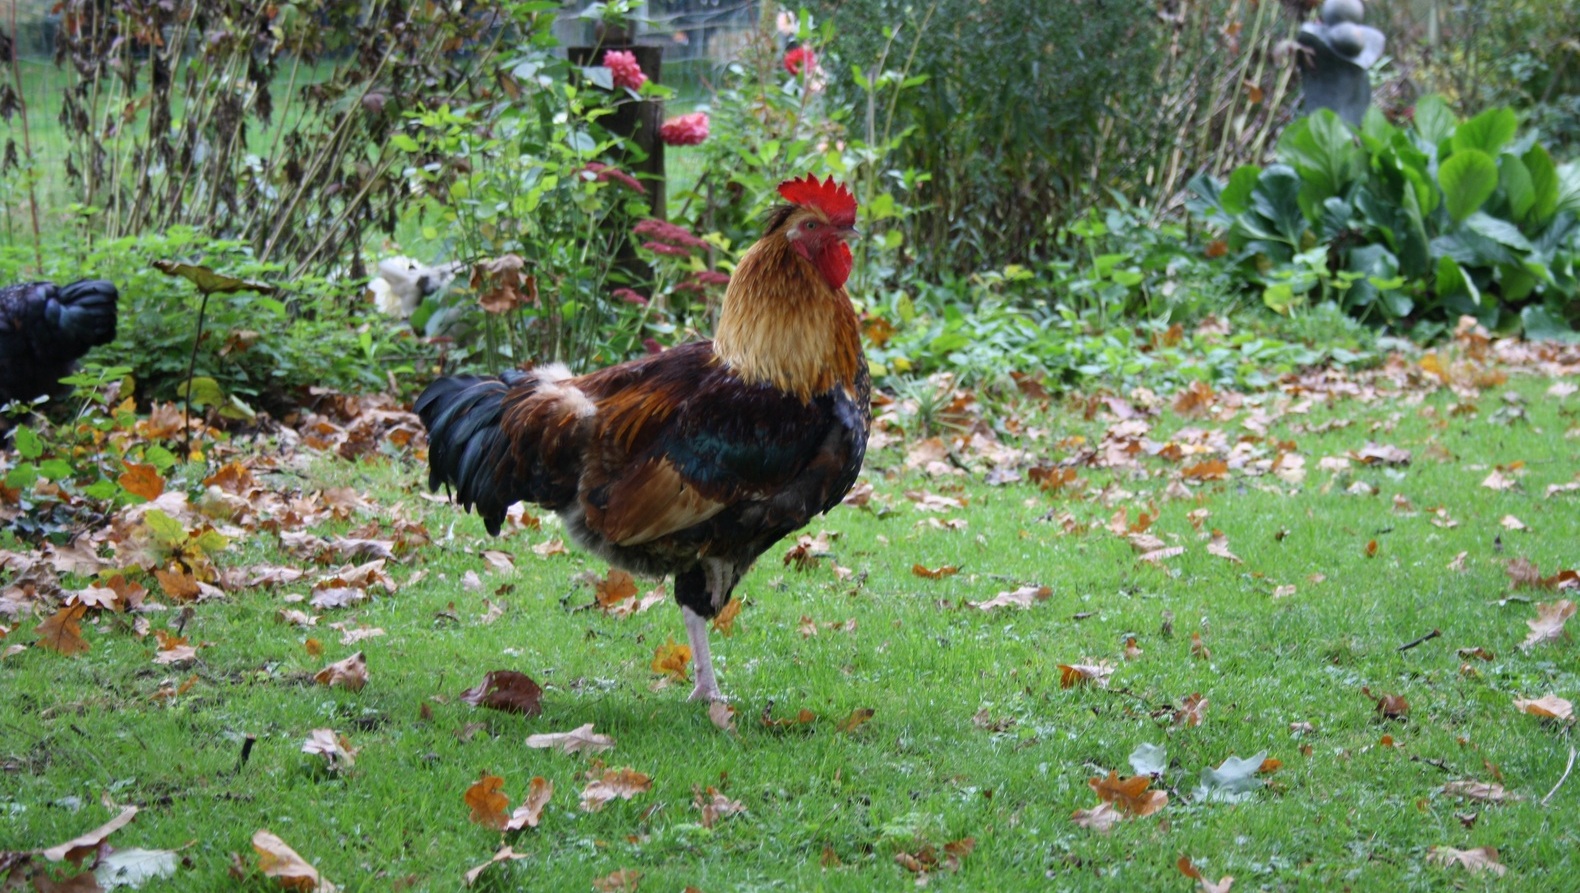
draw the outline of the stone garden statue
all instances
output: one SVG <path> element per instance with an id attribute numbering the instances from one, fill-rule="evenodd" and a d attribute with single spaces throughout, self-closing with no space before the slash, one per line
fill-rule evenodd
<path id="1" fill-rule="evenodd" d="M 1320 108 L 1330 108 L 1354 127 L 1359 125 L 1370 103 L 1371 87 L 1367 71 L 1383 54 L 1385 36 L 1377 29 L 1361 24 L 1365 11 L 1362 0 L 1325 0 L 1320 11 L 1320 21 L 1304 23 L 1296 39 L 1304 50 L 1302 69 L 1303 108 L 1308 115 Z"/>

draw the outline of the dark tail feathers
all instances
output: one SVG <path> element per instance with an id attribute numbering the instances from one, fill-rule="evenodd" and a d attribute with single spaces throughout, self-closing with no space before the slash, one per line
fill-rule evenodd
<path id="1" fill-rule="evenodd" d="M 45 305 L 45 321 L 70 343 L 90 347 L 108 343 L 114 340 L 116 330 L 118 291 L 113 283 L 103 280 L 83 280 L 58 288 Z"/>
<path id="2" fill-rule="evenodd" d="M 491 534 L 498 534 L 509 506 L 523 497 L 518 492 L 510 441 L 502 426 L 504 398 L 510 387 L 523 379 L 521 373 L 506 373 L 502 378 L 467 376 L 445 377 L 433 381 L 416 400 L 415 410 L 429 432 L 430 490 L 448 486 L 465 509 L 475 508 Z"/>

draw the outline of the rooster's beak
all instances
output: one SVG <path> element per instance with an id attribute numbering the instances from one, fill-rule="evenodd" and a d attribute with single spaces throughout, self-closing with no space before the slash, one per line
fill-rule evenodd
<path id="1" fill-rule="evenodd" d="M 853 226 L 843 228 L 839 231 L 839 235 L 846 241 L 856 241 L 860 236 L 860 232 Z"/>

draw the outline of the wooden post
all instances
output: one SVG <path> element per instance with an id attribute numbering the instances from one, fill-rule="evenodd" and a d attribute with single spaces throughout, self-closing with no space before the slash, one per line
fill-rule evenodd
<path id="1" fill-rule="evenodd" d="M 622 102 L 614 112 L 599 119 L 599 123 L 613 134 L 627 139 L 646 153 L 646 158 L 638 162 L 634 154 L 619 160 L 623 170 L 637 177 L 647 191 L 652 217 L 666 219 L 666 203 L 664 145 L 658 132 L 663 119 L 663 103 L 657 99 Z M 651 80 L 660 83 L 662 47 L 632 44 L 624 34 L 610 33 L 606 39 L 593 46 L 568 47 L 568 57 L 573 64 L 581 66 L 597 66 L 602 64 L 604 53 L 610 50 L 628 51 L 634 55 L 644 74 Z"/>

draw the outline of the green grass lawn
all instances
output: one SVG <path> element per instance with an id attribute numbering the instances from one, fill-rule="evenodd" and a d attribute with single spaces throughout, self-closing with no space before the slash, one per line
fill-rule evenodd
<path id="1" fill-rule="evenodd" d="M 640 890 L 903 890 L 918 882 L 897 855 L 944 860 L 946 843 L 975 839 L 956 871 L 934 870 L 928 884 L 947 890 L 1188 890 L 1175 863 L 1182 855 L 1237 890 L 1565 890 L 1580 876 L 1580 780 L 1571 779 L 1543 803 L 1571 759 L 1572 729 L 1517 711 L 1514 698 L 1580 694 L 1576 646 L 1568 638 L 1520 650 L 1536 605 L 1563 594 L 1510 587 L 1506 563 L 1526 557 L 1546 575 L 1577 565 L 1580 493 L 1545 494 L 1580 471 L 1576 396 L 1549 396 L 1550 378 L 1522 375 L 1463 400 L 1446 388 L 1394 388 L 1386 375 L 1369 399 L 1270 392 L 1187 419 L 1162 400 L 1148 438 L 1184 447 L 1110 469 L 1078 466 L 1078 481 L 1046 493 L 1028 480 L 988 486 L 976 451 L 956 452 L 971 474 L 931 476 L 906 462 L 917 438 L 901 436 L 869 456 L 864 478 L 875 491 L 865 508 L 841 507 L 808 530 L 829 532 L 829 552 L 807 571 L 784 564 L 790 541 L 767 553 L 736 593 L 746 599 L 733 636 L 712 638 L 722 685 L 737 710 L 735 734 L 718 730 L 684 684 L 655 685 L 654 651 L 684 633 L 671 603 L 622 620 L 588 608 L 594 593 L 578 576 L 606 569 L 580 552 L 542 557 L 531 548 L 562 535 L 553 520 L 491 541 L 476 518 L 421 496 L 424 469 L 407 456 L 355 463 L 303 452 L 258 475 L 265 488 L 301 497 L 349 486 L 368 502 L 349 518 L 313 526 L 322 535 L 405 518 L 424 524 L 432 542 L 387 568 L 395 589 L 299 630 L 276 619 L 326 568 L 285 556 L 274 533 L 251 530 L 215 557 L 222 569 L 281 563 L 309 570 L 296 585 L 235 590 L 194 607 L 181 632 L 201 648 L 192 668 L 161 667 L 125 617 L 100 612 L 83 626 L 92 650 L 75 660 L 36 646 L 0 659 L 0 852 L 52 847 L 139 805 L 137 820 L 109 838 L 114 847 L 180 848 L 184 864 L 156 890 L 277 889 L 257 872 L 250 837 L 267 827 L 345 891 L 454 890 L 501 846 L 501 833 L 471 822 L 462 794 L 484 772 L 502 777 L 513 808 L 537 775 L 556 787 L 539 827 L 506 838 L 526 859 L 490 867 L 476 889 L 580 890 L 622 868 L 641 872 Z M 1087 780 L 1111 770 L 1130 777 L 1129 755 L 1145 743 L 1166 747 L 1166 807 L 1099 833 L 1076 825 L 1071 813 L 1099 803 Z M 997 423 L 1021 426 L 1029 464 L 1060 462 L 1095 447 L 1121 422 L 1102 408 L 1089 419 L 1071 404 L 1002 412 Z M 652 790 L 587 813 L 578 803 L 593 757 L 527 748 L 526 736 L 589 724 L 617 742 L 597 759 L 652 776 Z M 457 696 L 496 668 L 524 671 L 546 688 L 537 719 L 465 706 Z M 1202 769 L 1263 752 L 1283 764 L 1243 801 L 1197 797 Z M 1107 526 L 1120 509 L 1157 516 L 1148 532 L 1185 551 L 1153 565 Z M 1427 863 L 1431 847 L 1496 847 L 1508 873 L 1500 879 Z M 352 769 L 335 775 L 300 747 L 316 728 L 333 728 L 358 749 Z M 314 684 L 314 672 L 361 649 L 371 678 L 359 693 Z M 1410 450 L 1409 464 L 1320 468 L 1371 443 Z M 1033 583 L 1052 591 L 1029 608 L 985 611 L 967 605 Z M 693 793 L 711 785 L 746 809 L 705 828 Z M 1060 664 L 1112 663 L 1109 685 L 1061 688 Z M 1500 782 L 1514 799 L 1491 804 L 1445 794 L 1446 782 Z M 1186 466 L 1229 458 L 1228 476 L 1168 488 Z M 1258 472 L 1283 449 L 1305 459 L 1303 481 Z M 382 628 L 386 635 L 343 646 L 331 622 Z M 1176 722 L 1177 709 L 1193 693 L 1207 699 L 1198 727 Z M 1391 720 L 1376 709 L 1382 695 L 1403 696 L 1409 713 Z M 1483 487 L 1494 466 L 1512 466 L 1513 490 Z M 0 646 L 34 641 L 32 617 L 15 624 Z M 1207 552 L 1210 530 L 1220 530 L 1239 564 Z M 931 513 L 914 500 L 930 493 L 965 504 Z M 912 565 L 959 567 L 938 581 L 915 576 Z M 516 569 L 500 572 L 482 550 L 510 552 Z M 179 625 L 175 609 L 146 615 L 156 629 Z M 193 676 L 191 688 L 170 700 L 151 696 Z M 849 731 L 839 725 L 861 707 L 876 714 Z M 812 724 L 764 725 L 806 709 Z M 274 444 L 236 443 L 240 451 L 274 455 Z M 231 853 L 239 853 L 246 880 L 230 880 Z M 506 610 L 486 623 L 487 601 Z"/>

